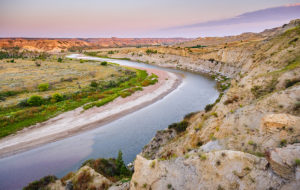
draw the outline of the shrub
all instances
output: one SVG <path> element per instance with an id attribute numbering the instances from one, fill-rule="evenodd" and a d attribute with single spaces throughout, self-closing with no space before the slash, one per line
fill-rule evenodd
<path id="1" fill-rule="evenodd" d="M 295 159 L 295 162 L 296 166 L 300 166 L 300 159 Z"/>
<path id="2" fill-rule="evenodd" d="M 209 112 L 214 106 L 214 104 L 208 104 L 207 106 L 206 104 L 205 111 L 205 112 Z"/>
<path id="3" fill-rule="evenodd" d="M 77 180 L 74 181 L 74 190 L 88 189 L 88 184 L 92 179 L 92 177 L 89 171 L 85 170 L 84 170 L 77 176 Z"/>
<path id="4" fill-rule="evenodd" d="M 47 91 L 49 88 L 49 83 L 41 83 L 43 84 L 39 84 L 38 87 L 39 91 Z"/>
<path id="5" fill-rule="evenodd" d="M 228 98 L 224 103 L 224 105 L 232 104 L 233 103 L 238 101 L 239 99 L 239 97 L 237 96 L 233 96 L 235 97 Z"/>
<path id="6" fill-rule="evenodd" d="M 294 106 L 293 108 L 295 112 L 296 111 L 300 109 L 300 101 L 297 101 Z"/>
<path id="7" fill-rule="evenodd" d="M 146 54 L 149 54 L 147 55 L 152 54 L 156 54 L 157 52 L 157 50 L 148 49 L 146 50 Z"/>
<path id="8" fill-rule="evenodd" d="M 196 114 L 198 113 L 196 112 L 192 112 L 187 114 L 184 116 L 185 121 L 187 119 L 189 119 L 195 115 Z"/>
<path id="9" fill-rule="evenodd" d="M 200 157 L 201 160 L 203 161 L 207 159 L 206 155 L 205 154 L 201 154 Z"/>
<path id="10" fill-rule="evenodd" d="M 280 146 L 283 147 L 287 145 L 287 141 L 288 140 L 284 139 L 280 141 Z"/>
<path id="11" fill-rule="evenodd" d="M 52 95 L 52 99 L 56 102 L 59 102 L 63 100 L 63 96 L 61 94 L 57 93 L 56 93 Z"/>
<path id="12" fill-rule="evenodd" d="M 218 114 L 215 112 L 211 113 L 212 116 L 218 117 Z"/>
<path id="13" fill-rule="evenodd" d="M 38 67 L 42 66 L 41 65 L 41 62 L 39 61 L 35 61 L 35 65 Z"/>
<path id="14" fill-rule="evenodd" d="M 29 105 L 28 103 L 28 99 L 25 99 L 21 100 L 18 104 L 19 107 L 25 107 Z"/>
<path id="15" fill-rule="evenodd" d="M 155 160 L 151 162 L 150 165 L 151 168 L 155 168 L 155 164 L 156 164 Z"/>
<path id="16" fill-rule="evenodd" d="M 53 182 L 55 182 L 56 179 L 57 181 L 57 177 L 55 176 L 47 176 L 45 177 L 44 177 L 37 181 L 35 181 L 29 184 L 25 187 L 24 186 L 23 190 L 36 190 L 45 189 L 47 185 Z"/>
<path id="17" fill-rule="evenodd" d="M 108 62 L 105 61 L 101 62 L 102 67 L 103 66 L 106 66 L 108 64 L 106 63 Z"/>
<path id="18" fill-rule="evenodd" d="M 251 89 L 252 94 L 257 98 L 258 98 L 265 95 L 270 93 L 274 91 L 276 88 L 276 84 L 279 82 L 275 79 L 273 79 L 265 86 L 257 86 L 257 85 L 252 88 Z"/>
<path id="19" fill-rule="evenodd" d="M 64 186 L 65 184 L 66 186 L 66 182 L 76 174 L 73 172 L 69 172 L 69 173 L 65 175 L 65 176 L 60 179 L 60 180 Z"/>
<path id="20" fill-rule="evenodd" d="M 295 78 L 297 79 L 290 79 L 286 80 L 286 85 L 285 83 L 286 88 L 290 87 L 300 82 L 300 78 Z"/>
<path id="21" fill-rule="evenodd" d="M 87 165 L 94 169 L 97 172 L 104 176 L 116 181 L 125 177 L 131 177 L 132 173 L 128 170 L 124 163 L 122 156 L 122 152 L 120 151 L 119 151 L 117 159 L 113 158 L 106 159 L 102 158 L 100 158 L 96 160 L 93 159 L 85 161 L 82 165 L 81 167 Z"/>
<path id="22" fill-rule="evenodd" d="M 178 123 L 174 123 L 168 126 L 169 129 L 175 129 L 176 131 L 176 132 L 180 133 L 185 131 L 189 124 L 188 122 L 184 120 L 185 121 L 182 121 Z"/>
<path id="23" fill-rule="evenodd" d="M 58 58 L 58 60 L 57 61 L 61 63 L 62 63 L 63 59 L 62 58 Z"/>
<path id="24" fill-rule="evenodd" d="M 91 81 L 90 86 L 95 88 L 98 87 L 98 83 L 95 81 Z"/>
<path id="25" fill-rule="evenodd" d="M 27 104 L 30 106 L 39 106 L 43 104 L 43 98 L 37 95 L 34 95 L 32 96 L 27 100 Z"/>
<path id="26" fill-rule="evenodd" d="M 108 54 L 114 54 L 116 52 L 112 51 L 108 51 Z"/>

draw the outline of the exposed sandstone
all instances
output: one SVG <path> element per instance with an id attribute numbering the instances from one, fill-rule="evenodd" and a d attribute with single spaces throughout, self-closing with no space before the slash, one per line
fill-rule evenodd
<path id="1" fill-rule="evenodd" d="M 287 114 L 268 114 L 263 117 L 261 122 L 261 131 L 266 132 L 270 132 L 277 131 L 283 128 L 288 127 L 293 127 L 297 124 L 299 127 L 300 125 L 300 118 L 298 117 Z"/>
<path id="2" fill-rule="evenodd" d="M 132 190 L 139 189 L 150 189 L 154 190 L 159 189 L 189 189 L 193 190 L 198 189 L 267 189 L 271 188 L 276 189 L 284 183 L 284 181 L 272 173 L 268 168 L 266 159 L 257 157 L 252 155 L 237 151 L 232 151 L 227 150 L 223 151 L 219 151 L 202 154 L 191 153 L 188 158 L 176 158 L 172 160 L 161 161 L 155 160 L 148 160 L 138 155 L 135 164 L 135 171 L 130 184 Z"/>
<path id="3" fill-rule="evenodd" d="M 295 172 L 296 168 L 295 160 L 300 158 L 300 145 L 299 143 L 291 145 L 287 145 L 287 147 L 280 148 L 276 148 L 272 150 L 269 151 L 268 161 L 270 162 L 271 166 L 275 173 L 286 179 L 295 179 L 296 177 L 296 173 L 297 173 L 299 169 L 297 169 L 297 172 Z"/>

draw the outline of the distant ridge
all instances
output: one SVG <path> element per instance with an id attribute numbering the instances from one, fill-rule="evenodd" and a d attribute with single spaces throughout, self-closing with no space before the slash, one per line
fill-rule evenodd
<path id="1" fill-rule="evenodd" d="M 49 51 L 58 52 L 62 50 L 67 50 L 71 48 L 75 49 L 84 48 L 96 49 L 99 48 L 120 47 L 145 46 L 166 45 L 170 45 L 191 40 L 192 39 L 186 38 L 118 38 L 115 37 L 111 38 L 0 38 L 0 48 L 8 48 L 17 47 L 21 49 L 32 51 Z"/>

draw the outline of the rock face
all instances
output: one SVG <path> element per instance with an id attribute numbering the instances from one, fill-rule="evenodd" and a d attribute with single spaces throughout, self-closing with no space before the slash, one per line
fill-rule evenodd
<path id="1" fill-rule="evenodd" d="M 298 174 L 299 167 L 295 168 L 296 162 L 295 164 L 296 159 L 300 159 L 300 143 L 298 143 L 291 145 L 287 145 L 287 147 L 281 148 L 276 148 L 272 150 L 270 150 L 269 154 L 268 159 L 272 168 L 275 173 L 286 179 L 294 179 L 299 180 L 299 172 Z"/>
<path id="2" fill-rule="evenodd" d="M 200 154 L 191 153 L 188 158 L 176 158 L 173 160 L 157 161 L 159 160 L 148 160 L 138 155 L 135 164 L 135 172 L 131 181 L 131 189 L 151 189 L 155 190 L 166 189 L 188 189 L 192 190 L 201 189 L 266 189 L 270 188 L 275 189 L 282 185 L 284 181 L 270 171 L 267 167 L 268 163 L 266 159 L 257 157 L 252 155 L 237 151 L 232 151 L 226 150 Z"/>
<path id="3" fill-rule="evenodd" d="M 63 186 L 62 180 L 58 180 L 54 183 L 48 185 L 48 188 L 52 190 L 60 190 L 67 189 L 71 190 L 92 189 L 96 189 L 103 190 L 108 189 L 108 188 L 112 183 L 110 180 L 98 173 L 93 169 L 88 166 L 85 166 L 81 168 L 74 174 L 68 177 L 68 179 L 64 179 L 65 186 L 64 184 Z"/>
<path id="4" fill-rule="evenodd" d="M 218 73 L 231 77 L 231 85 L 218 100 L 205 111 L 199 113 L 194 116 L 185 132 L 174 137 L 167 132 L 160 131 L 156 136 L 136 159 L 134 163 L 135 172 L 130 183 L 130 189 L 220 189 L 272 189 L 295 190 L 300 188 L 300 151 L 299 147 L 300 137 L 300 84 L 298 79 L 300 75 L 300 25 L 297 21 L 276 30 L 270 31 L 271 36 L 267 35 L 268 31 L 262 35 L 265 39 L 256 41 L 249 41 L 245 44 L 237 43 L 224 45 L 220 44 L 198 50 L 157 48 L 158 54 L 145 55 L 141 49 L 135 55 L 124 52 L 113 56 L 127 57 L 163 66 L 210 73 Z"/>
<path id="5" fill-rule="evenodd" d="M 300 126 L 300 121 L 299 117 L 296 117 L 292 115 L 286 114 L 267 114 L 269 115 L 265 115 L 262 119 L 261 127 L 261 131 L 266 132 L 274 132 L 282 130 L 280 129 L 287 127 L 285 128 L 296 126 Z"/>
<path id="6" fill-rule="evenodd" d="M 177 135 L 175 130 L 169 129 L 167 130 L 157 131 L 156 135 L 155 136 L 150 142 L 150 143 L 143 148 L 142 153 L 144 157 L 151 159 L 153 159 L 158 156 L 157 154 L 160 147 L 164 145 L 172 139 Z"/>

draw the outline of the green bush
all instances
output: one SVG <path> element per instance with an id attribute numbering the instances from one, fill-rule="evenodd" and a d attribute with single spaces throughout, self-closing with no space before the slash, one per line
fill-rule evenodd
<path id="1" fill-rule="evenodd" d="M 58 58 L 58 60 L 57 61 L 61 63 L 62 63 L 63 59 L 62 58 Z"/>
<path id="2" fill-rule="evenodd" d="M 105 61 L 101 62 L 102 67 L 103 66 L 106 66 L 108 64 L 106 63 L 108 62 Z"/>
<path id="3" fill-rule="evenodd" d="M 98 83 L 95 81 L 91 81 L 90 86 L 95 88 L 98 87 Z"/>
<path id="4" fill-rule="evenodd" d="M 47 91 L 49 88 L 49 83 L 41 83 L 43 84 L 39 84 L 38 87 L 39 91 Z"/>
<path id="5" fill-rule="evenodd" d="M 44 177 L 37 181 L 35 181 L 29 184 L 25 187 L 24 186 L 23 190 L 41 190 L 46 189 L 46 186 L 51 183 L 56 181 L 54 180 L 57 180 L 57 177 L 55 176 L 48 176 Z"/>
<path id="6" fill-rule="evenodd" d="M 300 166 L 300 159 L 295 159 L 295 162 L 296 166 Z"/>
<path id="7" fill-rule="evenodd" d="M 81 166 L 82 167 L 86 165 L 92 168 L 97 172 L 106 177 L 107 177 L 113 181 L 117 181 L 125 177 L 131 177 L 132 173 L 130 170 L 128 170 L 123 160 L 123 156 L 121 151 L 119 151 L 117 159 L 113 158 L 106 159 L 102 158 L 100 158 L 96 160 L 93 159 L 85 161 Z"/>
<path id="8" fill-rule="evenodd" d="M 19 108 L 20 107 L 25 107 L 29 105 L 28 102 L 27 104 L 28 99 L 24 99 L 22 100 L 18 103 Z"/>
<path id="9" fill-rule="evenodd" d="M 149 54 L 147 55 L 152 54 L 156 54 L 157 52 L 157 50 L 148 49 L 146 50 L 146 54 Z"/>
<path id="10" fill-rule="evenodd" d="M 176 132 L 180 133 L 185 131 L 189 124 L 187 121 L 184 120 L 178 123 L 174 123 L 168 126 L 169 129 L 175 129 L 176 131 Z"/>
<path id="11" fill-rule="evenodd" d="M 56 93 L 52 95 L 52 100 L 56 101 L 54 102 L 59 102 L 63 100 L 63 96 L 61 95 L 62 94 Z"/>
<path id="12" fill-rule="evenodd" d="M 208 104 L 207 106 L 206 104 L 205 111 L 206 112 L 208 112 L 213 108 L 214 104 Z"/>
<path id="13" fill-rule="evenodd" d="M 30 97 L 27 101 L 28 105 L 31 106 L 39 106 L 43 104 L 43 98 L 37 95 L 34 95 Z"/>
<path id="14" fill-rule="evenodd" d="M 184 116 L 184 119 L 189 119 L 195 115 L 196 114 L 198 113 L 196 112 L 192 112 L 187 114 Z"/>

